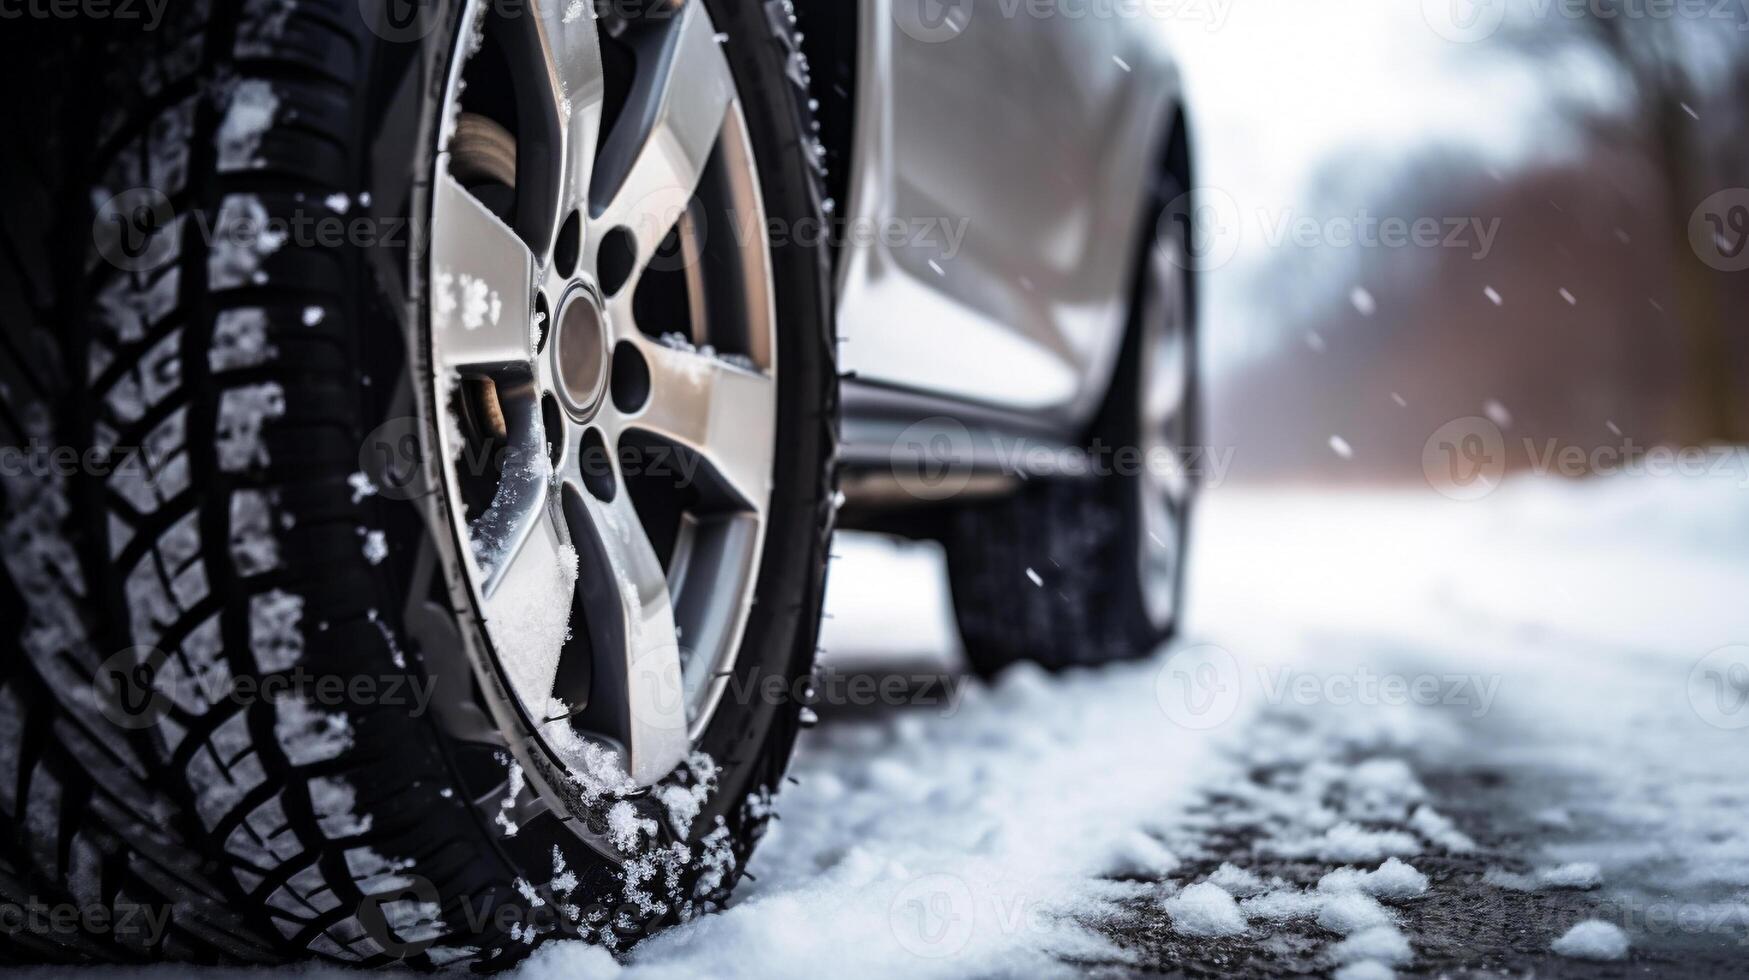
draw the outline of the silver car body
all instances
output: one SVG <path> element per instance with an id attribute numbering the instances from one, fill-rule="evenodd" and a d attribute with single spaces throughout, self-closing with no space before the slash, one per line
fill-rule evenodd
<path id="1" fill-rule="evenodd" d="M 1117 16 L 1123 4 L 1085 4 L 1069 0 L 863 0 L 860 11 L 858 85 L 849 217 L 863 237 L 844 249 L 839 282 L 840 361 L 856 380 L 846 397 L 848 436 L 872 393 L 885 404 L 902 391 L 975 404 L 1020 417 L 1041 430 L 1073 434 L 1097 412 L 1122 342 L 1138 245 L 1154 216 L 1143 205 L 1180 98 L 1179 74 L 1147 18 Z"/>

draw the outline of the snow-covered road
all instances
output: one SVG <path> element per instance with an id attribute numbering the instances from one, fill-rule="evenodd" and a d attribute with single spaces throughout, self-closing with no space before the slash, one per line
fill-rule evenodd
<path id="1" fill-rule="evenodd" d="M 1231 976 L 1324 975 L 1749 976 L 1749 489 L 1725 482 L 1624 480 L 1581 484 L 1511 483 L 1481 503 L 1456 504 L 1426 489 L 1338 494 L 1245 490 L 1211 492 L 1199 517 L 1187 635 L 1151 661 L 1056 677 L 1019 667 L 988 687 L 954 671 L 938 570 L 926 557 L 843 539 L 833 585 L 822 724 L 806 734 L 772 826 L 730 908 L 658 935 L 621 962 L 578 942 L 546 945 L 516 972 L 519 980 L 594 978 L 1034 977 L 1067 974 Z"/>
<path id="2" fill-rule="evenodd" d="M 885 689 L 857 665 L 873 652 L 940 653 L 940 601 L 926 563 L 845 541 L 829 633 L 839 700 L 807 736 L 768 836 L 733 907 L 645 943 L 624 967 L 632 976 L 1034 976 L 1074 970 L 1216 974 L 1536 971 L 1541 975 L 1749 973 L 1749 661 L 1749 583 L 1749 493 L 1732 483 L 1625 480 L 1587 485 L 1511 484 L 1482 503 L 1455 504 L 1426 490 L 1333 495 L 1238 490 L 1211 494 L 1199 521 L 1190 629 L 1167 658 L 1056 678 L 1023 667 L 987 688 L 950 673 L 944 683 L 919 682 L 931 669 L 912 658 Z M 601 952 L 566 944 L 545 949 L 523 969 L 526 977 L 586 976 L 617 969 Z"/>

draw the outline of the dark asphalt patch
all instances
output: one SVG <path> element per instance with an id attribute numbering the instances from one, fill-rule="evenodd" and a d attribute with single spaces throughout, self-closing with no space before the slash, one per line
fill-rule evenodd
<path id="1" fill-rule="evenodd" d="M 1545 772 L 1441 767 L 1438 760 L 1420 759 L 1404 755 L 1429 793 L 1429 802 L 1478 845 L 1471 853 L 1423 853 L 1408 862 L 1430 880 L 1428 891 L 1418 898 L 1384 900 L 1414 950 L 1414 961 L 1396 971 L 1403 977 L 1663 978 L 1749 977 L 1749 951 L 1722 940 L 1640 948 L 1641 935 L 1627 929 L 1635 944 L 1626 961 L 1601 963 L 1557 957 L 1550 945 L 1575 923 L 1592 918 L 1623 924 L 1623 915 L 1601 891 L 1558 890 L 1512 891 L 1483 882 L 1489 868 L 1518 872 L 1534 870 L 1527 857 L 1550 832 L 1536 821 L 1531 803 L 1580 789 L 1549 785 L 1558 775 Z M 1089 923 L 1134 959 L 1129 964 L 1081 964 L 1098 972 L 1167 977 L 1267 977 L 1329 975 L 1338 967 L 1329 952 L 1344 937 L 1305 919 L 1274 924 L 1255 920 L 1245 935 L 1213 939 L 1178 935 L 1155 898 L 1125 902 L 1115 914 Z M 1227 861 L 1266 880 L 1276 876 L 1299 888 L 1314 888 L 1321 877 L 1345 864 L 1268 858 L 1256 846 L 1264 836 L 1257 828 L 1228 823 L 1238 802 L 1216 790 L 1187 805 L 1192 825 L 1207 827 L 1188 850 L 1184 840 L 1166 840 L 1167 846 L 1197 854 L 1170 877 L 1184 886 L 1204 879 Z M 1281 771 L 1259 769 L 1249 774 L 1257 786 L 1282 778 Z"/>

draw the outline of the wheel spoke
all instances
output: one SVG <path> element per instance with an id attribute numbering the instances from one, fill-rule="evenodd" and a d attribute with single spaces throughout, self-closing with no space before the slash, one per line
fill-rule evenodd
<path id="1" fill-rule="evenodd" d="M 1191 433 L 1186 415 L 1191 395 L 1191 341 L 1188 333 L 1186 284 L 1177 239 L 1166 238 L 1150 249 L 1142 311 L 1143 348 L 1140 354 L 1141 384 L 1139 411 L 1146 469 L 1137 483 L 1143 532 L 1137 558 L 1145 611 L 1156 627 L 1169 624 L 1176 613 L 1186 511 L 1193 484 L 1183 452 Z"/>
<path id="2" fill-rule="evenodd" d="M 548 89 L 565 148 L 563 189 L 558 202 L 561 216 L 573 206 L 585 207 L 597 149 L 603 110 L 605 84 L 598 31 L 593 9 L 588 0 L 534 0 L 538 41 L 548 72 Z"/>
<path id="3" fill-rule="evenodd" d="M 732 364 L 678 342 L 671 346 L 638 336 L 632 340 L 643 352 L 650 369 L 651 391 L 647 405 L 624 421 L 627 427 L 648 432 L 696 453 L 749 509 L 763 513 L 771 491 L 777 392 L 771 378 L 749 366 Z"/>
<path id="4" fill-rule="evenodd" d="M 1157 431 L 1163 431 L 1182 415 L 1188 394 L 1189 354 L 1185 329 L 1185 314 L 1181 267 L 1166 246 L 1152 249 L 1150 256 L 1150 273 L 1154 280 L 1144 299 L 1144 321 L 1152 336 L 1144 355 L 1152 359 L 1145 373 L 1150 382 L 1143 394 L 1143 423 Z"/>
<path id="5" fill-rule="evenodd" d="M 676 619 L 685 640 L 684 680 L 689 704 L 699 703 L 706 689 L 725 680 L 721 675 L 733 667 L 753 598 L 750 588 L 759 563 L 757 545 L 763 529 L 761 519 L 755 514 L 737 513 L 713 517 L 694 524 L 689 559 L 678 569 L 671 584 Z"/>
<path id="6" fill-rule="evenodd" d="M 604 145 L 591 193 L 594 212 L 603 228 L 628 227 L 635 241 L 633 270 L 642 270 L 696 192 L 707 160 L 723 128 L 735 92 L 728 66 L 700 1 L 690 0 L 676 22 L 644 38 L 639 54 L 652 68 L 639 74 L 619 122 Z"/>
<path id="7" fill-rule="evenodd" d="M 514 636 L 518 642 L 497 644 L 501 669 L 528 717 L 538 723 L 545 718 L 555 676 L 568 632 L 576 625 L 569 622 L 578 564 L 567 530 L 543 497 L 542 501 L 526 515 L 526 533 L 521 534 L 492 571 L 484 608 L 488 628 L 498 635 Z"/>
<path id="8" fill-rule="evenodd" d="M 531 252 L 511 229 L 440 167 L 434 192 L 432 232 L 432 316 L 435 352 L 446 367 L 489 367 L 530 360 L 531 354 L 531 304 L 534 263 Z"/>
<path id="9" fill-rule="evenodd" d="M 617 738 L 626 748 L 626 770 L 636 784 L 649 785 L 668 773 L 684 759 L 690 747 L 674 614 L 665 572 L 622 483 L 610 503 L 602 501 L 580 486 L 566 486 L 565 513 L 581 562 L 579 590 L 593 653 L 589 699 L 578 718 L 583 727 Z"/>
<path id="10" fill-rule="evenodd" d="M 1145 297 L 1143 315 L 1148 337 L 1142 356 L 1146 358 L 1142 399 L 1142 423 L 1148 441 L 1167 451 L 1154 478 L 1176 510 L 1190 495 L 1192 482 L 1183 455 L 1188 428 L 1186 417 L 1190 392 L 1191 354 L 1186 322 L 1187 315 L 1182 259 L 1178 256 L 1176 242 L 1170 240 L 1153 247 L 1149 256 L 1151 283 Z"/>

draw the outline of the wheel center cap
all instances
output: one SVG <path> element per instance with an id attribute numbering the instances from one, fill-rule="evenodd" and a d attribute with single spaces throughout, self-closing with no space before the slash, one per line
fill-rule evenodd
<path id="1" fill-rule="evenodd" d="M 601 300 L 594 291 L 585 286 L 577 286 L 570 290 L 560 304 L 554 332 L 553 355 L 557 391 L 567 410 L 580 421 L 590 419 L 599 407 L 606 384 L 609 344 L 608 319 Z"/>

